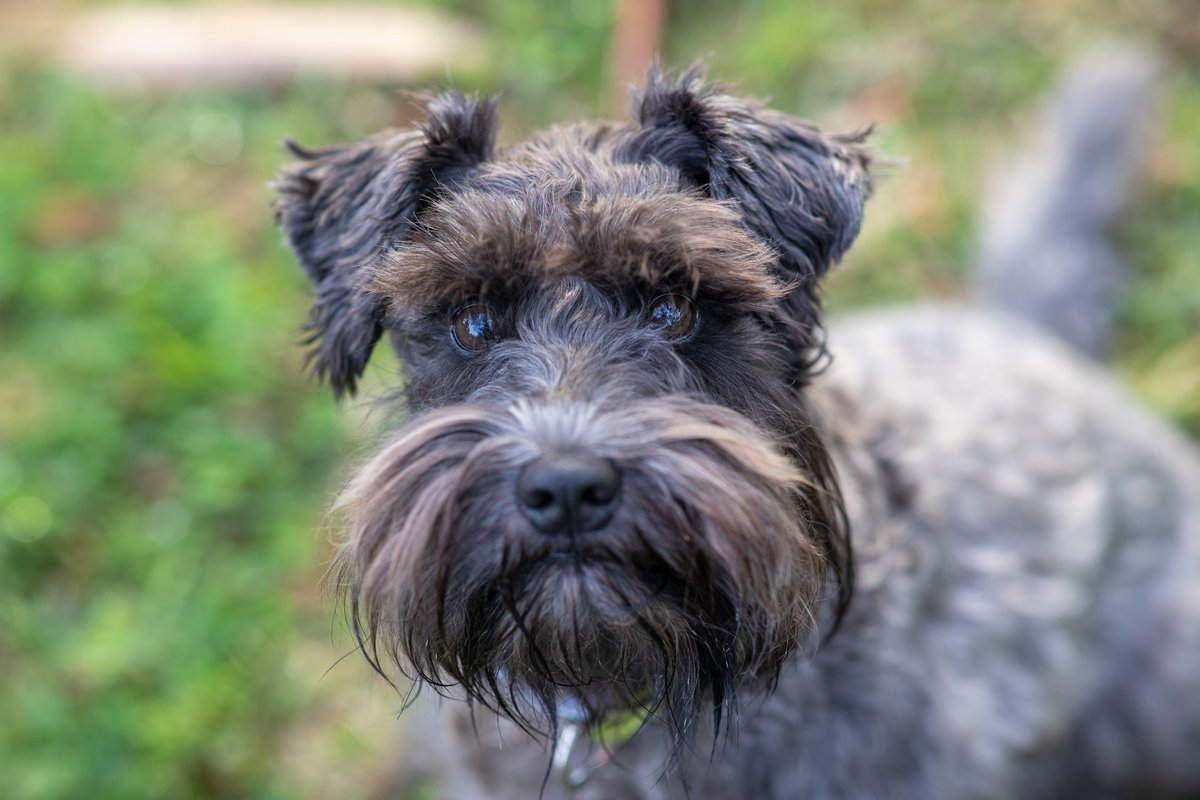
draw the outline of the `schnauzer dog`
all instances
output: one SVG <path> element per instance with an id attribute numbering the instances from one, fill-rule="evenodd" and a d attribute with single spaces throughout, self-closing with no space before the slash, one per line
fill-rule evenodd
<path id="1" fill-rule="evenodd" d="M 1019 322 L 970 310 L 884 312 L 842 322 L 826 337 L 819 318 L 818 281 L 857 236 L 874 162 L 861 134 L 838 136 L 705 85 L 698 72 L 651 74 L 626 124 L 569 124 L 498 151 L 493 104 L 451 93 L 428 97 L 423 125 L 338 148 L 303 150 L 277 180 L 279 224 L 317 293 L 310 323 L 314 367 L 338 395 L 353 393 L 375 343 L 386 334 L 403 361 L 408 419 L 354 477 L 337 502 L 348 529 L 335 571 L 362 651 L 375 669 L 461 700 L 441 708 L 444 797 L 705 798 L 1167 798 L 1200 791 L 1200 461 L 1191 446 L 1137 409 L 1093 366 Z"/>

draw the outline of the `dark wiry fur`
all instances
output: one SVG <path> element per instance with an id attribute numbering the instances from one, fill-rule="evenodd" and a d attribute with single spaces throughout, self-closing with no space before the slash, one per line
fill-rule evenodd
<path id="1" fill-rule="evenodd" d="M 280 176 L 279 221 L 317 291 L 311 324 L 315 368 L 339 394 L 352 392 L 375 343 L 386 332 L 403 359 L 409 419 L 360 470 L 337 502 L 348 528 L 335 570 L 363 652 L 381 673 L 395 665 L 423 686 L 466 699 L 483 724 L 456 726 L 462 705 L 443 710 L 453 743 L 421 730 L 444 769 L 445 796 L 653 800 L 814 797 L 826 800 L 1195 797 L 1200 790 L 1200 496 L 1200 461 L 1193 448 L 1132 408 L 1097 371 L 1014 321 L 956 312 L 880 315 L 837 327 L 838 361 L 825 371 L 816 282 L 854 239 L 870 187 L 870 159 L 858 136 L 838 137 L 704 86 L 695 72 L 672 77 L 652 73 L 628 123 L 568 125 L 496 152 L 492 104 L 451 94 L 430 98 L 424 126 L 342 148 L 306 152 Z M 596 524 L 546 526 L 521 487 L 533 468 L 584 456 L 617 477 Z M 582 789 L 544 782 L 548 751 L 538 732 L 564 743 L 581 723 L 595 729 L 643 708 L 647 725 L 611 759 L 594 751 L 567 765 L 602 766 Z M 490 306 L 495 336 L 466 345 L 455 334 L 459 312 Z M 666 292 L 694 302 L 694 330 L 653 316 Z"/>
<path id="2" fill-rule="evenodd" d="M 828 576 L 844 610 L 852 589 L 851 558 L 834 476 L 799 389 L 821 357 L 815 281 L 854 239 L 870 184 L 860 137 L 828 137 L 801 121 L 716 93 L 694 71 L 675 77 L 652 74 L 630 125 L 579 125 L 556 130 L 493 156 L 493 108 L 451 93 L 428 101 L 428 122 L 417 132 L 380 135 L 360 145 L 309 152 L 278 180 L 280 225 L 318 290 L 312 322 L 316 369 L 340 393 L 353 390 L 372 346 L 386 328 L 404 357 L 410 408 L 422 413 L 367 465 L 341 499 L 351 530 L 338 570 L 364 650 L 379 669 L 385 656 L 428 684 L 451 688 L 542 731 L 565 696 L 582 702 L 598 721 L 610 710 L 646 704 L 683 736 L 706 707 L 718 722 L 732 710 L 739 685 L 773 683 L 787 657 L 811 635 Z M 514 507 L 513 484 L 520 469 L 543 453 L 581 449 L 614 462 L 624 475 L 621 509 L 606 531 L 562 545 L 531 529 Z M 499 314 L 502 338 L 484 353 L 464 353 L 448 337 L 450 315 L 465 302 L 488 302 Z M 656 296 L 673 291 L 694 298 L 702 323 L 693 339 L 673 344 L 645 323 L 645 309 Z"/>

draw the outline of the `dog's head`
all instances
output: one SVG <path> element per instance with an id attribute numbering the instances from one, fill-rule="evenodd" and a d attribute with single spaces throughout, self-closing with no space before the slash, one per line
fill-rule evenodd
<path id="1" fill-rule="evenodd" d="M 551 728 L 560 702 L 580 702 L 593 720 L 640 704 L 681 732 L 706 708 L 720 723 L 740 686 L 771 684 L 785 659 L 809 636 L 826 601 L 839 614 L 850 596 L 850 557 L 836 483 L 801 389 L 822 357 L 816 282 L 855 238 L 871 182 L 861 136 L 829 137 L 804 122 L 716 92 L 693 71 L 676 77 L 652 73 L 628 124 L 560 127 L 499 153 L 494 148 L 493 105 L 451 93 L 426 99 L 427 121 L 415 131 L 385 134 L 345 147 L 306 151 L 277 180 L 279 223 L 317 291 L 311 324 L 315 368 L 339 394 L 352 392 L 375 343 L 386 332 L 402 357 L 410 419 L 361 470 L 339 499 L 350 526 L 338 573 L 362 648 L 378 670 L 391 661 L 424 683 L 457 690 L 535 730 Z"/>

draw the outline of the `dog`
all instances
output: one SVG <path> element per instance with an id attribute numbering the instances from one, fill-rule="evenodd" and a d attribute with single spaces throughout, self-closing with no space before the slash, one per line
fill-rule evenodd
<path id="1" fill-rule="evenodd" d="M 877 312 L 822 328 L 818 282 L 856 238 L 877 162 L 862 133 L 837 136 L 709 85 L 697 68 L 676 75 L 654 70 L 635 98 L 630 122 L 566 124 L 499 151 L 494 103 L 453 93 L 426 96 L 424 123 L 343 147 L 302 149 L 276 179 L 278 224 L 316 291 L 310 326 L 313 367 L 338 396 L 352 395 L 374 346 L 386 336 L 403 362 L 406 421 L 358 471 L 335 504 L 347 530 L 333 574 L 364 656 L 380 674 L 443 694 L 439 732 L 422 730 L 444 798 L 1170 798 L 1200 793 L 1200 459 L 1191 445 L 1137 408 L 1096 366 L 1018 320 L 960 308 Z"/>

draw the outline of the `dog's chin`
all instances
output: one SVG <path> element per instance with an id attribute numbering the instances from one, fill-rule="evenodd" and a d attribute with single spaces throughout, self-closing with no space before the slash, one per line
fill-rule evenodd
<path id="1" fill-rule="evenodd" d="M 624 665 L 640 630 L 636 620 L 654 601 L 655 588 L 646 585 L 644 577 L 635 574 L 629 567 L 603 555 L 584 552 L 556 552 L 543 557 L 533 564 L 530 577 L 516 592 L 536 599 L 528 604 L 529 639 L 571 666 L 571 671 L 590 681 L 612 680 L 628 673 Z M 625 659 L 615 660 L 625 650 Z"/>
<path id="2" fill-rule="evenodd" d="M 548 553 L 522 565 L 513 580 L 511 596 L 500 600 L 517 623 L 497 632 L 509 641 L 497 644 L 507 657 L 498 664 L 497 677 L 512 681 L 518 691 L 536 697 L 542 708 L 531 709 L 533 715 L 567 704 L 584 709 L 591 718 L 600 719 L 614 712 L 652 709 L 666 702 L 682 685 L 719 678 L 712 673 L 718 663 L 696 650 L 695 625 L 700 624 L 671 600 L 678 594 L 669 588 L 670 579 L 661 571 L 641 569 L 600 552 L 566 548 Z"/>

